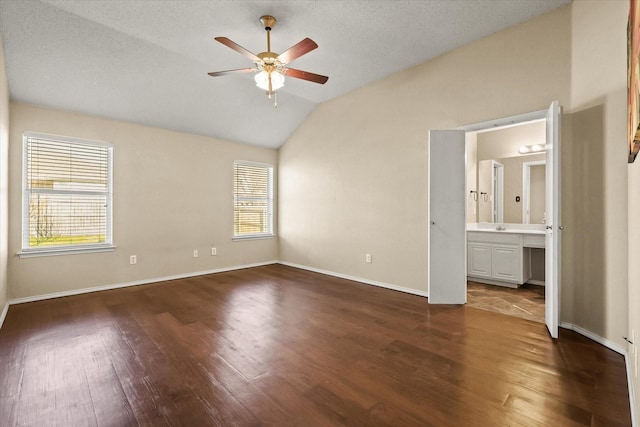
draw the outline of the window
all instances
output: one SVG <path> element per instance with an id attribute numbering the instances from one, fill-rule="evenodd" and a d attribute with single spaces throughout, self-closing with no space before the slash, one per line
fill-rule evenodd
<path id="1" fill-rule="evenodd" d="M 240 161 L 235 161 L 234 166 L 234 238 L 273 237 L 273 167 L 269 165 Z"/>
<path id="2" fill-rule="evenodd" d="M 112 169 L 113 149 L 111 144 L 65 137 L 30 133 L 25 133 L 23 137 L 24 160 L 23 201 L 23 242 L 21 255 L 53 253 L 65 253 L 73 251 L 112 250 Z"/>

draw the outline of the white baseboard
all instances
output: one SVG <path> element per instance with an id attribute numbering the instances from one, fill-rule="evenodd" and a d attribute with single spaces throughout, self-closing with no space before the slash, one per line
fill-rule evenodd
<path id="1" fill-rule="evenodd" d="M 0 315 L 0 329 L 1 329 L 7 314 L 9 306 L 9 302 L 5 303 L 5 304 L 1 314 Z"/>
<path id="2" fill-rule="evenodd" d="M 21 298 L 10 299 L 7 305 L 19 304 L 43 300 L 69 296 L 101 291 L 121 288 L 141 285 L 172 280 L 180 279 L 230 271 L 255 267 L 279 263 L 275 260 L 266 262 L 242 265 L 189 273 L 141 280 L 117 284 L 113 284 L 73 290 L 53 293 Z"/>
<path id="3" fill-rule="evenodd" d="M 627 350 L 624 355 L 625 359 L 627 378 L 630 407 L 632 427 L 637 427 L 637 416 L 635 402 L 636 402 L 635 398 L 633 377 L 632 370 L 632 364 L 630 355 Z"/>
<path id="4" fill-rule="evenodd" d="M 394 285 L 382 282 L 374 281 L 367 279 L 343 274 L 325 270 L 289 262 L 279 261 L 278 263 L 283 265 L 323 274 L 348 280 L 356 281 L 362 283 L 411 294 L 426 297 L 428 297 L 428 292 Z"/>
<path id="5" fill-rule="evenodd" d="M 566 322 L 561 322 L 560 327 L 574 331 L 602 345 L 624 356 L 626 354 L 626 350 L 614 342 L 599 336 L 587 330 L 576 325 L 571 324 Z"/>

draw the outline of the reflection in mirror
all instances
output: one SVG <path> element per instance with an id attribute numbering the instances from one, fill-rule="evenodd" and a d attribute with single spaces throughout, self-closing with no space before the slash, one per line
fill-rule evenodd
<path id="1" fill-rule="evenodd" d="M 478 222 L 507 223 L 543 223 L 544 215 L 544 189 L 545 181 L 544 170 L 545 154 L 521 156 L 478 161 L 478 186 L 479 190 L 478 211 Z"/>
<path id="2" fill-rule="evenodd" d="M 493 166 L 492 165 L 493 160 L 484 160 L 478 162 L 478 187 L 479 191 L 478 204 L 478 218 L 477 222 L 493 222 L 492 213 L 493 196 L 492 191 L 493 186 L 492 177 Z"/>
<path id="3" fill-rule="evenodd" d="M 529 154 L 521 154 L 518 149 L 524 145 L 544 145 L 545 137 L 545 124 L 543 120 L 493 131 L 481 132 L 468 136 L 467 144 L 468 162 L 468 222 L 509 223 L 525 223 L 540 224 L 545 222 L 544 175 L 546 153 Z"/>
<path id="4" fill-rule="evenodd" d="M 493 161 L 492 168 L 493 172 L 492 176 L 493 184 L 493 188 L 492 219 L 494 223 L 504 223 L 504 205 L 503 201 L 504 195 L 504 168 L 503 164 L 497 161 Z"/>
<path id="5" fill-rule="evenodd" d="M 545 160 L 523 162 L 523 223 L 527 224 L 532 223 L 542 224 L 546 223 L 545 210 L 545 184 L 546 176 L 545 172 L 546 162 Z"/>

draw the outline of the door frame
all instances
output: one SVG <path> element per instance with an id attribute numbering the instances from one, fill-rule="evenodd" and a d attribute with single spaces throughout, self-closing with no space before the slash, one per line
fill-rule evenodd
<path id="1" fill-rule="evenodd" d="M 549 115 L 550 111 L 557 111 L 558 119 L 560 115 L 560 108 L 557 101 L 553 101 L 550 107 L 545 109 L 517 115 L 487 121 L 458 127 L 457 129 L 468 133 L 515 126 L 527 122 L 545 120 L 546 126 L 546 142 L 549 143 Z M 545 267 L 553 267 L 556 279 L 552 278 L 549 283 L 545 283 L 545 295 L 554 295 L 554 302 L 550 310 L 554 312 L 549 324 L 549 301 L 545 300 L 545 322 L 552 337 L 557 338 L 558 333 L 557 329 L 560 321 L 560 308 L 561 282 L 559 272 L 560 265 L 561 265 L 560 237 L 559 235 L 554 239 L 553 248 L 553 262 L 550 262 L 549 257 L 545 257 Z M 558 171 L 554 170 L 554 178 L 557 174 L 557 181 L 553 185 L 552 199 L 556 201 L 560 200 L 560 167 L 558 162 Z M 559 132 L 559 128 L 560 124 L 553 121 L 554 127 L 552 133 L 557 132 L 558 142 L 560 137 Z M 545 241 L 548 243 L 551 226 L 547 226 L 545 234 Z M 553 224 L 553 229 L 562 230 L 563 226 L 559 224 Z M 559 156 L 559 145 L 554 150 Z M 549 165 L 547 158 L 547 167 L 554 167 L 554 165 Z M 553 221 L 553 218 L 547 218 L 547 221 Z M 465 157 L 468 154 L 465 146 Z M 558 203 L 557 209 L 561 208 Z M 465 246 L 465 255 L 467 250 Z"/>

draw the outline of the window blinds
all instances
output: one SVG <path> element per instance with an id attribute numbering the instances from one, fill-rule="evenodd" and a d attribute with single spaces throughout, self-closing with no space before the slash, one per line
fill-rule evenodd
<path id="1" fill-rule="evenodd" d="M 273 235 L 273 214 L 273 168 L 268 165 L 236 161 L 234 165 L 234 237 L 246 237 L 268 235 Z"/>
<path id="2" fill-rule="evenodd" d="M 23 249 L 54 248 L 69 246 L 91 246 L 111 243 L 111 187 L 112 145 L 80 140 L 25 134 L 25 179 Z"/>

